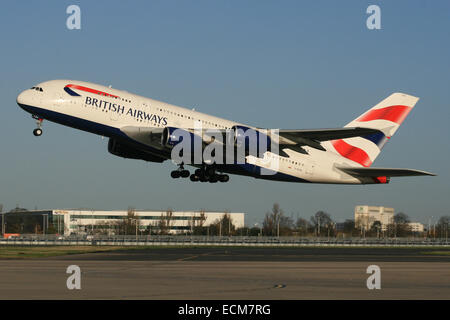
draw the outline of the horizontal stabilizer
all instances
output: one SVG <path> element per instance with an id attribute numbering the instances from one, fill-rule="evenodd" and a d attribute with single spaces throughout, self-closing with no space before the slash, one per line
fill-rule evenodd
<path id="1" fill-rule="evenodd" d="M 420 176 L 424 175 L 435 176 L 435 174 L 429 172 L 411 169 L 395 168 L 373 168 L 351 167 L 337 167 L 341 170 L 349 174 L 354 176 L 369 177 L 390 177 L 413 176 Z"/>

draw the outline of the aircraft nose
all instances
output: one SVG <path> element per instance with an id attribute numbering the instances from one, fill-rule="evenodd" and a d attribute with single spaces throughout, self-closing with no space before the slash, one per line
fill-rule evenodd
<path id="1" fill-rule="evenodd" d="M 32 94 L 31 90 L 24 90 L 17 96 L 16 101 L 20 108 L 21 108 L 27 112 L 32 112 L 30 109 L 33 104 L 32 102 L 33 100 Z"/>
<path id="2" fill-rule="evenodd" d="M 16 101 L 19 106 L 23 108 L 23 106 L 30 105 L 31 103 L 30 104 L 31 99 L 31 95 L 30 90 L 24 90 L 17 96 Z"/>
<path id="3" fill-rule="evenodd" d="M 26 96 L 26 91 L 22 91 L 17 97 L 16 100 L 17 104 L 21 105 L 25 104 Z"/>

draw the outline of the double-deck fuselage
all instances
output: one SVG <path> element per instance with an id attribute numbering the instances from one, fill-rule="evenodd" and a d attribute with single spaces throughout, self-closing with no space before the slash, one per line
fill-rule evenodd
<path id="1" fill-rule="evenodd" d="M 41 83 L 30 89 L 23 91 L 17 98 L 17 102 L 21 108 L 33 115 L 39 122 L 43 119 L 81 130 L 123 141 L 127 141 L 132 145 L 160 159 L 169 159 L 171 154 L 156 145 L 142 145 L 126 136 L 121 129 L 125 127 L 158 128 L 172 127 L 189 129 L 199 125 L 205 129 L 228 129 L 241 124 L 192 110 L 168 104 L 124 91 L 92 83 L 70 80 L 54 80 Z M 245 164 L 226 164 L 217 166 L 217 170 L 226 173 L 239 174 L 273 180 L 298 182 L 332 183 L 355 184 L 378 183 L 371 178 L 357 178 L 337 169 L 335 165 L 360 166 L 354 162 L 330 150 L 318 150 L 304 145 L 302 153 L 294 151 L 288 148 L 283 150 L 283 156 L 270 152 L 266 152 L 263 158 L 248 156 Z M 273 172 L 269 173 L 265 168 L 270 168 Z"/>

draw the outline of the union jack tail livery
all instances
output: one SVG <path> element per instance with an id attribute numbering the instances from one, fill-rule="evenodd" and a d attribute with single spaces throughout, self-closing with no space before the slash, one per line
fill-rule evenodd
<path id="1" fill-rule="evenodd" d="M 380 152 L 386 142 L 391 138 L 420 98 L 401 93 L 394 93 L 360 116 L 346 125 L 345 127 L 364 127 L 379 130 L 379 132 L 363 136 L 336 140 L 331 141 L 332 149 L 343 157 L 351 160 L 364 167 L 370 167 Z"/>

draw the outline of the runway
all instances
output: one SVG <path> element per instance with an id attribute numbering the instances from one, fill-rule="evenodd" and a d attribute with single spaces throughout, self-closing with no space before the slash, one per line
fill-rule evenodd
<path id="1" fill-rule="evenodd" d="M 386 248 L 380 249 L 370 248 L 299 248 L 158 248 L 154 249 L 141 249 L 24 260 L 1 260 L 0 265 L 0 299 L 210 299 L 254 299 L 258 300 L 275 299 L 450 299 L 450 258 L 447 249 L 434 249 L 430 251 L 421 248 L 405 249 Z M 81 269 L 81 290 L 68 290 L 66 286 L 66 268 L 70 265 L 78 265 Z M 369 290 L 365 284 L 369 276 L 366 272 L 367 266 L 376 264 L 381 268 L 381 290 Z"/>

